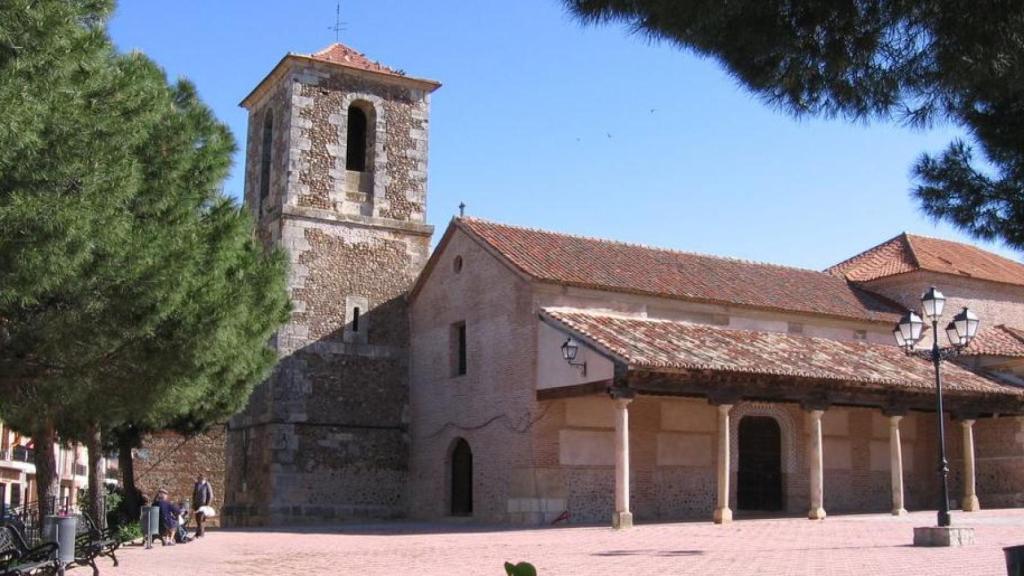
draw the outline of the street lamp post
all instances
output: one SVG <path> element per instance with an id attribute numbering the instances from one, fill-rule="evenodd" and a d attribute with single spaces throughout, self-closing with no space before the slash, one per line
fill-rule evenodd
<path id="1" fill-rule="evenodd" d="M 931 360 L 934 367 L 937 396 L 937 412 L 939 459 L 938 472 L 941 484 L 941 490 L 938 514 L 938 527 L 950 527 L 950 520 L 948 498 L 948 464 L 945 452 L 945 441 L 941 371 L 941 361 L 959 354 L 976 335 L 979 323 L 978 317 L 965 307 L 960 313 L 956 314 L 945 330 L 950 346 L 946 348 L 939 347 L 938 325 L 945 303 L 945 296 L 933 286 L 921 297 L 923 317 L 931 322 L 933 337 L 931 350 L 914 350 L 914 346 L 921 340 L 924 322 L 920 316 L 913 312 L 906 313 L 893 331 L 897 344 L 909 355 L 914 355 Z"/>

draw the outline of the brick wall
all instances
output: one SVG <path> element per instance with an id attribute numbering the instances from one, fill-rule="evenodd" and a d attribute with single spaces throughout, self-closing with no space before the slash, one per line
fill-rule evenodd
<path id="1" fill-rule="evenodd" d="M 456 438 L 465 438 L 473 453 L 474 517 L 489 521 L 506 521 L 512 487 L 524 484 L 533 477 L 531 445 L 534 430 L 553 416 L 534 400 L 536 321 L 527 284 L 461 231 L 455 232 L 427 281 L 411 303 L 411 416 L 410 514 L 415 517 L 445 517 L 450 511 L 450 453 Z M 467 374 L 452 376 L 451 350 L 452 324 L 465 321 L 467 337 Z M 462 272 L 455 273 L 454 259 L 462 256 Z"/>
<path id="2" fill-rule="evenodd" d="M 206 474 L 215 494 L 213 506 L 220 512 L 224 504 L 225 452 L 227 433 L 225 426 L 218 426 L 206 433 L 190 437 L 186 437 L 170 432 L 165 432 L 144 437 L 141 448 L 135 450 L 135 480 L 137 487 L 152 499 L 160 488 L 168 490 L 170 499 L 175 502 L 191 500 L 194 483 L 200 473 Z M 220 526 L 220 514 L 211 520 L 209 526 Z"/>
<path id="3" fill-rule="evenodd" d="M 866 288 L 890 298 L 919 313 L 921 308 L 920 297 L 933 284 L 947 297 L 942 321 L 948 323 L 962 307 L 967 306 L 979 316 L 983 326 L 1002 324 L 1024 328 L 1024 287 L 1014 286 L 962 277 L 919 271 L 877 280 L 865 284 Z M 945 345 L 944 336 L 940 336 L 940 342 Z M 940 324 L 940 331 L 946 327 Z"/>

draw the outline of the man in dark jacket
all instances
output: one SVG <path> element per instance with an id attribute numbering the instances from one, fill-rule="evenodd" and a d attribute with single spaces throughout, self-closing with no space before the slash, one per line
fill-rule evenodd
<path id="1" fill-rule="evenodd" d="M 182 511 L 168 499 L 168 492 L 164 489 L 160 489 L 157 493 L 155 504 L 159 509 L 160 521 L 160 538 L 164 546 L 175 544 L 175 536 L 178 526 L 178 518 Z"/>
<path id="2" fill-rule="evenodd" d="M 197 527 L 196 534 L 196 538 L 204 536 L 206 515 L 199 510 L 205 506 L 212 506 L 213 498 L 214 497 L 212 488 L 206 478 L 205 474 L 200 474 L 194 486 L 192 504 L 195 511 L 195 516 Z"/>

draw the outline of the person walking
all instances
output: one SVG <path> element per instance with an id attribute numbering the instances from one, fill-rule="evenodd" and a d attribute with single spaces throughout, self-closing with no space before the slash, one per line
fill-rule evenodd
<path id="1" fill-rule="evenodd" d="M 214 495 L 212 488 L 207 480 L 205 474 L 200 474 L 194 486 L 193 495 L 193 508 L 195 511 L 195 518 L 197 526 L 196 533 L 197 538 L 205 536 L 205 523 L 208 511 L 203 508 L 212 508 L 212 504 Z"/>

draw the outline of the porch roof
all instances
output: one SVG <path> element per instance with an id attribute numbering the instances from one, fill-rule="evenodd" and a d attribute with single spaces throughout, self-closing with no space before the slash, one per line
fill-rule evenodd
<path id="1" fill-rule="evenodd" d="M 568 308 L 544 308 L 541 316 L 576 335 L 588 345 L 612 358 L 632 372 L 650 374 L 693 373 L 767 377 L 770 382 L 781 376 L 790 381 L 811 381 L 828 389 L 859 389 L 908 395 L 934 394 L 934 372 L 930 361 L 904 354 L 898 347 L 858 341 L 844 341 L 779 333 L 721 328 L 678 321 L 640 318 Z M 951 396 L 1007 400 L 1006 412 L 1018 411 L 1024 398 L 1024 390 L 992 380 L 952 363 L 943 366 L 943 390 Z"/>

